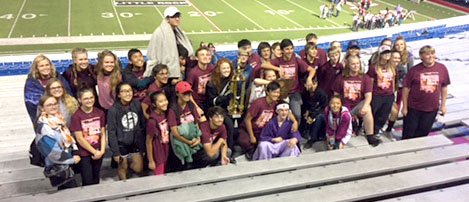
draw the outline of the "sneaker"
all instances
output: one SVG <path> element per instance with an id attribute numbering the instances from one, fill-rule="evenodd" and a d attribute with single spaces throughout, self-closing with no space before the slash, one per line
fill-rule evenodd
<path id="1" fill-rule="evenodd" d="M 378 146 L 381 142 L 382 141 L 378 138 L 374 136 L 376 135 L 367 135 L 366 137 L 369 144 L 374 147 Z"/>
<path id="2" fill-rule="evenodd" d="M 245 155 L 246 159 L 248 159 L 250 162 L 252 160 L 254 152 L 254 149 L 252 149 L 247 151 L 246 151 Z"/>
<path id="3" fill-rule="evenodd" d="M 231 164 L 235 164 L 236 166 L 237 162 L 236 159 L 234 157 L 230 157 L 229 159 Z"/>
<path id="4" fill-rule="evenodd" d="M 312 148 L 312 147 L 314 143 L 314 142 L 311 141 L 309 140 L 304 144 L 303 149 L 308 149 Z"/>

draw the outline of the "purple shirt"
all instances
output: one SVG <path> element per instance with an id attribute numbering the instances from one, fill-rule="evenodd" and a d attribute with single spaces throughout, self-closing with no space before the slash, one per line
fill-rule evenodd
<path id="1" fill-rule="evenodd" d="M 106 124 L 105 115 L 103 111 L 95 107 L 94 107 L 91 113 L 86 113 L 80 108 L 72 115 L 71 120 L 70 131 L 73 132 L 78 132 L 78 131 L 82 132 L 84 139 L 95 149 L 100 149 L 101 143 L 101 128 L 105 127 Z M 81 146 L 82 145 L 78 144 L 80 156 L 91 156 L 92 154 Z"/>
<path id="2" fill-rule="evenodd" d="M 260 141 L 267 141 L 271 142 L 273 138 L 281 137 L 285 140 L 295 138 L 297 139 L 299 144 L 301 141 L 301 134 L 297 131 L 293 133 L 292 134 L 291 130 L 293 123 L 291 120 L 285 120 L 280 127 L 278 124 L 278 120 L 276 116 L 275 118 L 271 119 L 267 125 L 263 128 L 260 137 Z"/>
<path id="3" fill-rule="evenodd" d="M 367 73 L 368 74 L 370 78 L 374 79 L 373 86 L 373 95 L 379 95 L 384 96 L 393 95 L 394 91 L 394 90 L 396 75 L 393 75 L 393 73 L 384 69 L 382 71 L 382 76 L 380 79 L 376 70 L 376 66 L 375 65 L 371 65 Z"/>
<path id="4" fill-rule="evenodd" d="M 211 129 L 209 121 L 206 121 L 200 124 L 200 129 L 202 133 L 201 138 L 201 143 L 204 144 L 209 144 L 207 143 L 213 144 L 215 140 L 217 140 L 220 138 L 227 139 L 227 131 L 225 125 L 223 125 L 220 127 L 216 129 Z"/>
<path id="5" fill-rule="evenodd" d="M 365 98 L 365 93 L 372 93 L 372 84 L 370 79 L 368 75 L 362 75 L 347 77 L 342 76 L 344 75 L 339 75 L 339 77 L 337 78 L 333 87 L 333 91 L 341 95 L 344 100 L 344 106 L 348 107 L 351 110 Z"/>
<path id="6" fill-rule="evenodd" d="M 411 68 L 404 80 L 404 87 L 410 89 L 408 101 L 408 107 L 421 111 L 429 112 L 433 111 L 438 110 L 439 106 L 439 101 L 441 93 L 441 88 L 446 86 L 450 84 L 450 80 L 447 68 L 443 64 L 439 63 L 435 63 L 432 67 L 426 67 L 421 63 Z"/>
<path id="7" fill-rule="evenodd" d="M 206 85 L 211 78 L 211 75 L 214 69 L 214 65 L 208 64 L 207 68 L 204 70 L 200 69 L 197 64 L 197 66 L 190 70 L 189 74 L 187 77 L 187 82 L 191 84 L 193 93 L 192 94 L 194 99 L 199 106 L 203 106 L 204 102 L 206 102 L 207 97 L 205 91 L 206 93 Z"/>
<path id="8" fill-rule="evenodd" d="M 271 60 L 271 64 L 275 66 L 283 68 L 285 73 L 285 78 L 291 80 L 294 82 L 292 87 L 288 93 L 293 94 L 297 92 L 300 92 L 301 88 L 300 81 L 299 73 L 304 73 L 308 71 L 309 70 L 307 70 L 309 66 L 303 60 L 299 59 L 294 56 L 292 56 L 292 57 L 289 61 L 285 61 L 283 57 Z"/>

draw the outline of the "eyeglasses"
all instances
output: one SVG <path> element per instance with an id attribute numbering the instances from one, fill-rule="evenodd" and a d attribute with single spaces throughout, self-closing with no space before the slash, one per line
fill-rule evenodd
<path id="1" fill-rule="evenodd" d="M 45 105 L 43 106 L 50 108 L 50 107 L 54 107 L 58 106 L 58 105 L 57 101 L 56 103 L 53 103 Z"/>
<path id="2" fill-rule="evenodd" d="M 61 86 L 57 86 L 55 87 L 51 87 L 50 90 L 58 90 L 64 88 Z"/>

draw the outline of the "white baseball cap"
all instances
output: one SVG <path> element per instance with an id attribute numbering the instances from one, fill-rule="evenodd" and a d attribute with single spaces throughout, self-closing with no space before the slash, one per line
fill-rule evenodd
<path id="1" fill-rule="evenodd" d="M 164 11 L 164 16 L 167 17 L 171 17 L 178 13 L 180 13 L 180 12 L 176 7 L 172 6 L 167 8 Z"/>

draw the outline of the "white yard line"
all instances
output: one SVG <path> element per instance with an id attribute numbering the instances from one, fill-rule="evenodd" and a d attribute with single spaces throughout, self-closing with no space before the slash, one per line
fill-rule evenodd
<path id="1" fill-rule="evenodd" d="M 319 16 L 319 14 L 307 8 L 289 0 L 285 0 L 288 2 L 308 12 L 310 12 L 318 16 Z M 331 20 L 326 18 L 326 22 L 327 21 L 337 26 L 342 26 L 337 23 Z"/>
<path id="2" fill-rule="evenodd" d="M 163 19 L 165 18 L 161 12 L 157 7 L 158 6 L 153 5 L 155 6 L 153 6 L 154 8 L 159 14 Z"/>
<path id="3" fill-rule="evenodd" d="M 120 27 L 121 31 L 123 35 L 127 35 L 126 34 L 124 30 L 123 26 L 120 20 L 119 15 L 117 12 L 117 11 L 113 3 L 113 0 L 109 0 L 111 1 L 111 5 L 114 11 L 115 15 Z"/>
<path id="4" fill-rule="evenodd" d="M 24 0 L 21 7 L 20 8 L 17 14 L 14 22 L 9 32 L 8 37 L 9 38 L 11 38 L 12 33 L 15 27 L 17 22 L 20 17 L 20 15 L 23 9 L 26 2 L 26 0 Z"/>
<path id="5" fill-rule="evenodd" d="M 280 14 L 277 14 L 280 16 L 292 23 L 301 28 L 304 28 L 304 26 L 303 26 L 289 18 L 284 15 Z M 275 11 L 275 10 L 263 3 L 257 0 L 256 1 L 256 2 L 268 9 L 274 11 Z"/>
<path id="6" fill-rule="evenodd" d="M 222 30 L 213 22 L 199 9 L 191 2 L 189 0 L 187 1 L 195 10 L 196 8 L 197 12 L 199 12 L 201 16 L 205 18 L 218 32 L 222 32 Z"/>
<path id="7" fill-rule="evenodd" d="M 71 0 L 69 0 L 68 3 L 69 3 L 68 6 L 68 27 L 67 32 L 68 30 L 68 36 L 71 36 Z"/>
<path id="8" fill-rule="evenodd" d="M 224 0 L 220 0 L 234 10 L 241 15 L 251 22 L 259 28 L 263 30 L 266 30 L 263 27 L 250 18 L 240 11 L 230 4 Z"/>
<path id="9" fill-rule="evenodd" d="M 416 10 L 416 14 L 424 17 L 431 20 L 434 20 L 435 18 L 422 14 L 421 14 L 417 11 Z M 377 0 L 377 1 L 382 3 L 393 7 L 392 9 L 393 9 L 398 5 L 396 5 L 386 2 L 379 0 Z"/>

